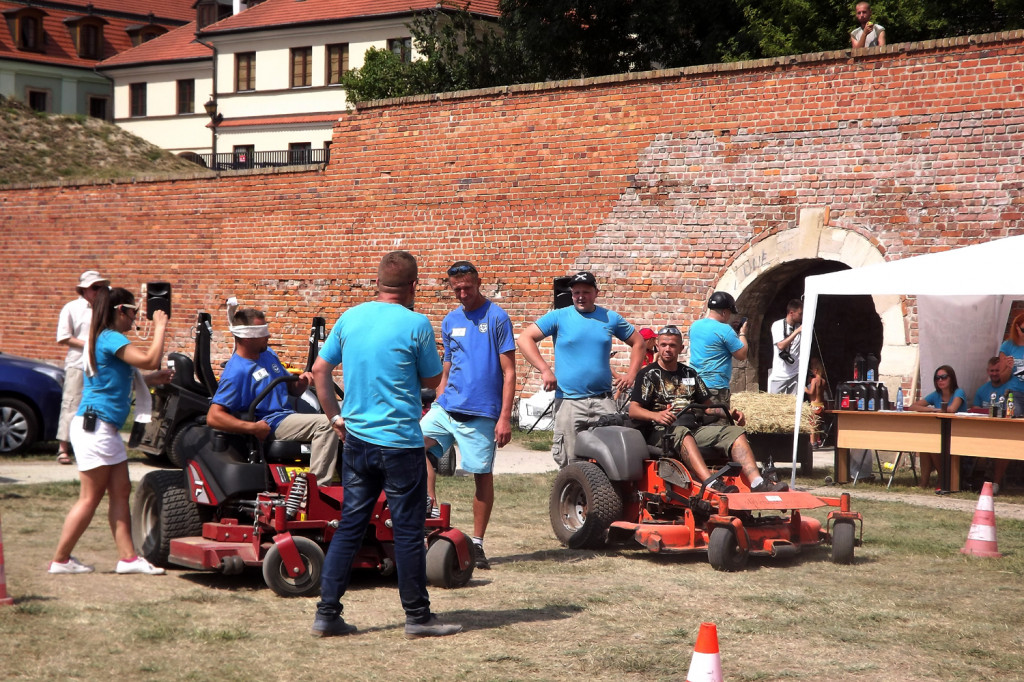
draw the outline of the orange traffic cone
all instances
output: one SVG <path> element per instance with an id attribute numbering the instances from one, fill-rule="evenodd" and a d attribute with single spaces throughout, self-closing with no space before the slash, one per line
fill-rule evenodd
<path id="1" fill-rule="evenodd" d="M 986 481 L 979 498 L 965 545 L 960 553 L 984 557 L 999 557 L 1003 555 L 998 552 L 996 540 L 994 506 L 992 483 Z"/>
<path id="2" fill-rule="evenodd" d="M 2 536 L 2 519 L 0 519 L 0 605 L 13 605 L 14 601 L 13 598 L 8 597 L 6 589 L 6 578 L 4 568 L 3 541 Z"/>
<path id="3" fill-rule="evenodd" d="M 716 625 L 712 623 L 702 623 L 699 632 L 694 652 L 686 679 L 687 682 L 723 682 Z"/>

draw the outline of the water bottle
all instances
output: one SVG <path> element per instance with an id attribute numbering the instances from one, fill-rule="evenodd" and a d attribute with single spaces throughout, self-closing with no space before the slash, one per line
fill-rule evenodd
<path id="1" fill-rule="evenodd" d="M 1014 405 L 1014 399 L 1012 391 L 1007 393 L 1006 406 L 1006 418 L 1013 418 L 1015 406 Z"/>
<path id="2" fill-rule="evenodd" d="M 896 402 L 896 410 L 901 413 L 904 409 L 904 395 L 903 391 L 902 386 L 899 386 L 897 391 Z"/>
<path id="3" fill-rule="evenodd" d="M 997 400 L 997 396 L 996 392 L 992 392 L 990 396 L 989 409 L 989 417 L 993 418 L 996 417 Z"/>

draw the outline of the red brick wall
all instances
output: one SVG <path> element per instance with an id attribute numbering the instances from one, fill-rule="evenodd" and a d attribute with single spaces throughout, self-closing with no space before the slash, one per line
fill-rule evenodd
<path id="1" fill-rule="evenodd" d="M 301 364 L 309 318 L 318 313 L 333 321 L 344 309 L 372 297 L 375 266 L 383 252 L 403 247 L 418 256 L 422 273 L 418 307 L 437 323 L 452 304 L 440 278 L 451 260 L 470 257 L 483 270 L 487 293 L 496 295 L 519 328 L 550 308 L 552 278 L 578 269 L 592 269 L 602 283 L 602 302 L 640 323 L 687 322 L 702 313 L 705 297 L 740 251 L 766 234 L 795 228 L 800 208 L 828 206 L 831 226 L 861 232 L 889 259 L 1024 232 L 1021 167 L 1024 144 L 1024 31 L 993 36 L 899 45 L 855 57 L 845 51 L 765 61 L 411 99 L 365 107 L 342 117 L 335 130 L 330 165 L 321 172 L 228 175 L 81 186 L 26 187 L 0 191 L 0 243 L 2 250 L 0 350 L 58 361 L 64 355 L 53 341 L 57 313 L 83 269 L 96 268 L 135 291 L 143 281 L 168 280 L 175 286 L 171 349 L 191 350 L 189 328 L 196 309 L 210 310 L 220 339 L 227 294 L 268 309 L 283 358 Z M 216 357 L 225 358 L 230 346 L 219 340 Z"/>

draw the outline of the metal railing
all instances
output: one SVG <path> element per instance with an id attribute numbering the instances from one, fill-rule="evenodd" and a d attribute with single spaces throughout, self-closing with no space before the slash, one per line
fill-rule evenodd
<path id="1" fill-rule="evenodd" d="M 310 148 L 312 149 L 273 151 L 217 153 L 215 163 L 211 154 L 194 154 L 189 156 L 190 160 L 202 166 L 216 170 L 240 170 L 283 167 L 300 165 L 325 164 L 329 161 L 329 150 L 325 148 Z"/>

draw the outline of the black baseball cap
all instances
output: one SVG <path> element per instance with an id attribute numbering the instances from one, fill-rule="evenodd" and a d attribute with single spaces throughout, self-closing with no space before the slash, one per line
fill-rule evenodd
<path id="1" fill-rule="evenodd" d="M 596 279 L 592 273 L 584 271 L 571 276 L 569 284 L 570 287 L 577 284 L 585 284 L 597 288 L 597 284 Z"/>
<path id="2" fill-rule="evenodd" d="M 708 308 L 712 310 L 729 310 L 733 313 L 738 313 L 736 306 L 735 300 L 731 294 L 725 292 L 717 291 L 711 295 L 708 304 Z"/>

